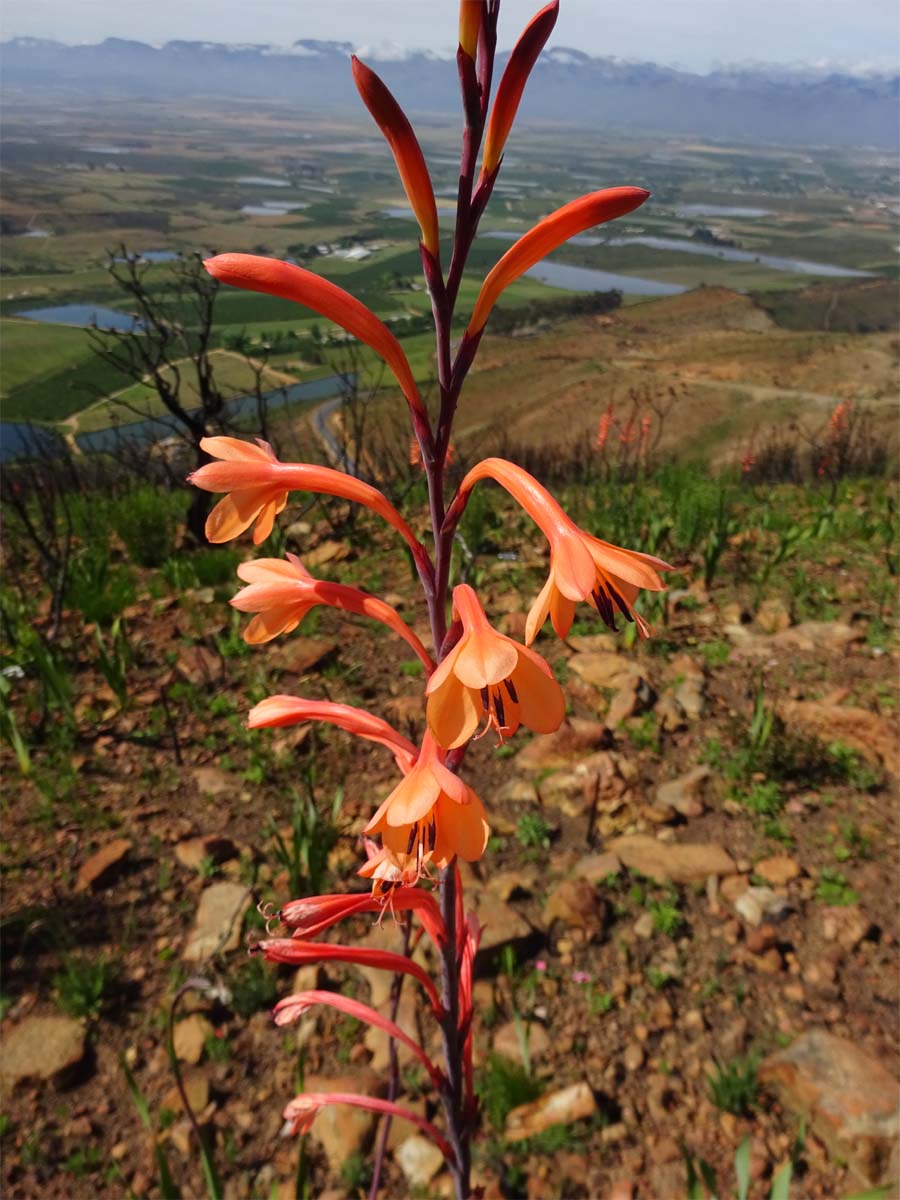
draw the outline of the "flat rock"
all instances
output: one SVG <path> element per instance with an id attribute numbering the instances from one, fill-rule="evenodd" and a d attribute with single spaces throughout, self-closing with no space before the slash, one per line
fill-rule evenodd
<path id="1" fill-rule="evenodd" d="M 822 909 L 820 914 L 823 937 L 829 941 L 836 941 L 843 950 L 848 953 L 852 952 L 860 942 L 866 938 L 873 929 L 873 924 L 857 904 L 846 906 L 829 906 Z"/>
<path id="2" fill-rule="evenodd" d="M 618 690 L 633 680 L 640 679 L 644 673 L 635 660 L 610 651 L 594 651 L 576 654 L 570 661 L 569 668 L 580 679 L 594 687 Z"/>
<path id="3" fill-rule="evenodd" d="M 175 1024 L 173 1039 L 174 1052 L 178 1060 L 193 1065 L 198 1064 L 202 1056 L 207 1039 L 214 1036 L 214 1028 L 208 1019 L 201 1014 L 194 1013 Z"/>
<path id="4" fill-rule="evenodd" d="M 508 944 L 521 945 L 534 937 L 534 930 L 527 920 L 515 909 L 487 891 L 483 891 L 477 898 L 476 913 L 483 930 L 479 952 L 479 960 Z"/>
<path id="5" fill-rule="evenodd" d="M 187 1099 L 191 1109 L 198 1118 L 208 1104 L 210 1096 L 210 1083 L 205 1071 L 197 1069 L 191 1069 L 183 1073 L 182 1080 Z M 161 1103 L 161 1108 L 174 1112 L 184 1112 L 184 1105 L 179 1089 L 174 1085 L 165 1095 Z"/>
<path id="6" fill-rule="evenodd" d="M 772 597 L 762 601 L 755 615 L 755 623 L 759 629 L 768 634 L 775 634 L 787 629 L 791 626 L 791 615 L 789 609 L 780 597 Z"/>
<path id="7" fill-rule="evenodd" d="M 175 846 L 175 856 L 178 862 L 188 870 L 197 871 L 206 863 L 220 864 L 238 856 L 238 849 L 229 838 L 211 836 L 191 838 L 180 842 Z"/>
<path id="8" fill-rule="evenodd" d="M 865 1185 L 875 1187 L 897 1180 L 900 1127 L 900 1086 L 881 1061 L 848 1040 L 834 1036 L 822 1030 L 810 1030 L 799 1037 L 789 1047 L 772 1055 L 762 1063 L 759 1074 L 761 1082 L 776 1089 L 786 1107 L 809 1119 L 813 1129 L 837 1158 L 845 1160 Z"/>
<path id="9" fill-rule="evenodd" d="M 709 843 L 685 844 L 661 841 L 645 835 L 627 835 L 613 839 L 609 844 L 609 848 L 625 866 L 659 882 L 687 883 L 706 880 L 710 876 L 722 876 L 735 874 L 735 863 L 722 846 Z"/>
<path id="10" fill-rule="evenodd" d="M 766 922 L 776 923 L 783 919 L 791 909 L 788 901 L 768 887 L 746 887 L 734 900 L 734 908 L 747 924 L 755 928 Z"/>
<path id="11" fill-rule="evenodd" d="M 201 896 L 194 924 L 182 956 L 186 961 L 197 962 L 203 961 L 218 953 L 224 953 L 237 949 L 241 942 L 242 919 L 251 902 L 249 890 L 243 885 L 228 881 L 215 882 L 205 889 Z"/>
<path id="12" fill-rule="evenodd" d="M 338 562 L 347 559 L 350 554 L 350 546 L 344 541 L 337 541 L 329 539 L 321 542 L 315 547 L 304 552 L 303 558 L 304 564 L 310 569 L 331 562 Z"/>
<path id="13" fill-rule="evenodd" d="M 109 882 L 132 847 L 130 839 L 116 839 L 102 847 L 87 859 L 79 869 L 75 884 L 75 892 L 94 892 Z"/>
<path id="14" fill-rule="evenodd" d="M 198 790 L 201 794 L 214 797 L 238 793 L 242 786 L 241 781 L 235 776 L 215 766 L 201 766 L 193 769 L 191 773 Z"/>
<path id="15" fill-rule="evenodd" d="M 606 741 L 609 734 L 604 723 L 576 720 L 565 724 L 556 732 L 536 737 L 517 754 L 516 767 L 525 767 L 537 770 L 562 768 L 582 760 Z"/>
<path id="16" fill-rule="evenodd" d="M 704 683 L 703 676 L 692 674 L 686 677 L 674 690 L 673 698 L 688 721 L 696 721 L 702 716 L 705 708 Z"/>
<path id="17" fill-rule="evenodd" d="M 493 1036 L 493 1050 L 508 1060 L 524 1065 L 524 1057 L 522 1041 L 526 1042 L 529 1060 L 534 1063 L 545 1057 L 550 1047 L 550 1038 L 545 1028 L 537 1022 L 521 1022 L 521 1028 L 512 1020 L 503 1024 L 496 1029 Z"/>
<path id="18" fill-rule="evenodd" d="M 537 890 L 540 880 L 538 868 L 534 865 L 526 865 L 516 869 L 501 871 L 491 874 L 487 881 L 486 888 L 504 902 L 509 900 L 517 894 L 531 895 Z"/>
<path id="19" fill-rule="evenodd" d="M 417 1188 L 425 1188 L 444 1165 L 444 1155 L 430 1139 L 418 1134 L 405 1139 L 395 1150 L 394 1156 L 404 1175 L 411 1186 Z"/>
<path id="20" fill-rule="evenodd" d="M 787 700 L 777 706 L 778 713 L 789 726 L 798 727 L 818 737 L 827 744 L 839 741 L 857 751 L 869 761 L 882 765 L 894 775 L 900 774 L 900 742 L 896 736 L 896 721 L 863 708 L 819 701 L 797 701 Z"/>
<path id="21" fill-rule="evenodd" d="M 65 1016 L 29 1016 L 6 1032 L 3 1039 L 3 1052 L 0 1058 L 0 1081 L 6 1090 L 25 1080 L 43 1080 L 57 1078 L 61 1081 L 83 1061 L 85 1050 L 85 1029 L 80 1021 Z"/>
<path id="22" fill-rule="evenodd" d="M 224 661 L 220 655 L 200 645 L 192 645 L 182 649 L 175 664 L 175 671 L 189 682 L 197 686 L 221 682 L 224 674 Z"/>
<path id="23" fill-rule="evenodd" d="M 580 930 L 586 934 L 592 935 L 601 931 L 605 924 L 606 906 L 603 900 L 598 897 L 594 885 L 584 878 L 578 877 L 564 880 L 551 891 L 543 910 L 544 923 L 549 926 L 555 921 L 559 921 L 569 928 Z"/>
<path id="24" fill-rule="evenodd" d="M 284 674 L 303 676 L 323 663 L 337 651 L 338 647 L 336 642 L 304 637 L 295 635 L 289 640 L 269 652 L 270 665 Z"/>
<path id="25" fill-rule="evenodd" d="M 594 883 L 603 882 L 610 876 L 618 875 L 621 871 L 622 863 L 614 853 L 606 852 L 586 856 L 580 859 L 573 869 L 573 875 L 580 877 Z"/>
<path id="26" fill-rule="evenodd" d="M 326 1105 L 319 1110 L 310 1134 L 322 1147 L 332 1171 L 337 1172 L 351 1155 L 364 1152 L 371 1141 L 378 1117 L 376 1113 L 342 1104 Z M 381 1094 L 384 1079 L 371 1069 L 364 1068 L 339 1076 L 309 1075 L 304 1080 L 304 1093 L 353 1092 L 376 1096 Z"/>
<path id="27" fill-rule="evenodd" d="M 542 1132 L 554 1125 L 568 1125 L 593 1115 L 597 1108 L 593 1093 L 586 1083 L 580 1082 L 550 1093 L 533 1102 L 516 1107 L 508 1114 L 505 1129 L 505 1136 L 508 1141 L 517 1142 Z"/>
<path id="28" fill-rule="evenodd" d="M 701 798 L 702 786 L 711 773 L 709 766 L 699 765 L 680 777 L 660 784 L 656 791 L 656 801 L 658 805 L 672 808 L 683 817 L 694 817 L 702 815 L 705 807 Z"/>
<path id="29" fill-rule="evenodd" d="M 801 868 L 795 859 L 786 855 L 778 855 L 757 861 L 753 869 L 755 874 L 764 879 L 766 883 L 776 887 L 783 886 L 797 878 L 801 875 Z"/>

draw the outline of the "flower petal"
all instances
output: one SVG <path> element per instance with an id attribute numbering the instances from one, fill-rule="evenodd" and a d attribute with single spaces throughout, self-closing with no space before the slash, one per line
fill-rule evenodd
<path id="1" fill-rule="evenodd" d="M 584 535 L 584 541 L 587 549 L 597 566 L 606 574 L 619 578 L 644 589 L 657 591 L 665 589 L 665 584 L 660 578 L 658 572 L 662 570 L 673 570 L 671 566 L 659 558 L 636 551 L 632 551 L 607 543 L 590 535 Z"/>
<path id="2" fill-rule="evenodd" d="M 456 855 L 468 862 L 477 861 L 483 856 L 490 832 L 483 803 L 473 791 L 469 804 L 462 805 L 455 804 L 446 796 L 440 796 L 436 808 L 437 837 L 433 855 L 435 862 L 448 861 Z"/>
<path id="3" fill-rule="evenodd" d="M 497 633 L 489 626 L 472 630 L 456 660 L 453 673 L 464 685 L 477 690 L 498 683 L 509 675 L 515 668 L 518 658 L 515 645 L 511 640 Z"/>
<path id="4" fill-rule="evenodd" d="M 540 629 L 545 622 L 550 610 L 551 597 L 554 587 L 554 583 L 552 573 L 547 579 L 543 587 L 533 603 L 527 617 L 525 636 L 526 644 L 531 644 L 535 639 Z"/>
<path id="5" fill-rule="evenodd" d="M 479 712 L 471 693 L 454 676 L 446 680 L 443 686 L 432 692 L 428 699 L 426 717 L 430 729 L 439 744 L 449 749 L 462 745 L 476 732 L 480 719 Z"/>
<path id="6" fill-rule="evenodd" d="M 221 543 L 229 541 L 242 533 L 251 525 L 270 492 L 270 488 L 260 488 L 250 491 L 240 491 L 227 494 L 220 500 L 207 517 L 205 532 L 208 541 L 212 543 Z"/>
<path id="7" fill-rule="evenodd" d="M 308 604 L 294 604 L 271 608 L 262 611 L 249 622 L 243 634 L 244 642 L 253 645 L 264 644 L 282 633 L 288 633 L 294 630 L 312 606 Z"/>
<path id="8" fill-rule="evenodd" d="M 535 653 L 524 648 L 520 650 L 518 667 L 512 678 L 519 699 L 520 721 L 535 733 L 550 733 L 559 728 L 565 716 L 565 697 L 559 684 L 549 673 L 548 665 Z"/>
<path id="9" fill-rule="evenodd" d="M 568 635 L 574 619 L 575 601 L 565 596 L 555 588 L 551 597 L 550 614 L 553 627 L 559 637 L 564 638 Z"/>

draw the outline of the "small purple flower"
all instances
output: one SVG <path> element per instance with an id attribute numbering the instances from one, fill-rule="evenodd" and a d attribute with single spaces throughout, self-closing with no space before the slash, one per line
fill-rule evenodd
<path id="1" fill-rule="evenodd" d="M 581 971 L 574 971 L 572 975 L 572 981 L 578 984 L 590 983 L 592 977 L 589 972 Z"/>
<path id="2" fill-rule="evenodd" d="M 539 972 L 545 972 L 547 969 L 547 963 L 544 959 L 540 959 L 535 961 L 535 969 Z"/>

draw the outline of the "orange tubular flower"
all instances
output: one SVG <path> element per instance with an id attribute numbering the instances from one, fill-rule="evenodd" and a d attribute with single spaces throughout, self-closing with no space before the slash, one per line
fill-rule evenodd
<path id="1" fill-rule="evenodd" d="M 428 671 L 434 664 L 421 642 L 393 608 L 381 600 L 354 587 L 315 579 L 305 568 L 298 557 L 288 552 L 285 559 L 258 559 L 240 564 L 236 574 L 250 586 L 240 590 L 230 602 L 238 611 L 258 613 L 244 631 L 244 640 L 249 644 L 261 644 L 269 641 L 280 633 L 293 631 L 312 608 L 321 604 L 377 620 L 397 634 L 411 647 Z"/>
<path id="2" fill-rule="evenodd" d="M 572 625 L 575 603 L 581 600 L 590 602 L 609 627 L 615 629 L 616 610 L 629 621 L 635 621 L 640 637 L 648 637 L 652 632 L 647 622 L 633 607 L 640 590 L 662 591 L 665 587 L 658 572 L 673 569 L 670 565 L 651 555 L 618 547 L 591 536 L 577 527 L 548 492 L 526 471 L 505 459 L 489 458 L 476 465 L 463 480 L 448 516 L 451 520 L 460 512 L 470 489 L 479 479 L 492 478 L 502 485 L 522 506 L 546 535 L 550 544 L 550 575 L 529 612 L 526 624 L 526 643 L 531 645 L 549 613 L 555 632 L 565 638 Z"/>
<path id="3" fill-rule="evenodd" d="M 478 39 L 481 27 L 484 7 L 484 0 L 461 0 L 459 16 L 459 45 L 468 57 L 474 62 L 476 58 Z"/>
<path id="4" fill-rule="evenodd" d="M 438 742 L 449 749 L 461 746 L 474 734 L 482 718 L 503 738 L 512 736 L 522 723 L 537 733 L 550 733 L 559 727 L 565 715 L 565 700 L 561 689 L 544 660 L 535 652 L 494 630 L 488 621 L 474 591 L 467 585 L 459 585 L 453 590 L 454 612 L 464 628 L 460 640 L 443 660 L 429 680 L 426 688 L 428 725 Z"/>
<path id="5" fill-rule="evenodd" d="M 617 218 L 639 207 L 651 194 L 644 189 L 633 187 L 618 187 L 597 191 L 566 204 L 545 218 L 515 242 L 487 275 L 479 293 L 466 333 L 467 338 L 474 338 L 483 330 L 491 310 L 502 291 L 517 278 L 568 239 L 595 225 Z"/>
<path id="6" fill-rule="evenodd" d="M 405 778 L 384 801 L 364 830 L 365 834 L 381 834 L 383 846 L 391 851 L 402 872 L 406 872 L 414 863 L 417 876 L 428 862 L 444 869 L 456 855 L 469 862 L 481 859 L 487 844 L 489 830 L 483 805 L 478 796 L 440 761 L 438 745 L 430 733 L 426 732 L 417 761 Z"/>
<path id="7" fill-rule="evenodd" d="M 361 98 L 381 130 L 393 154 L 408 200 L 420 227 L 423 244 L 436 261 L 439 257 L 439 235 L 437 209 L 431 180 L 422 152 L 408 119 L 387 87 L 377 75 L 354 55 L 351 59 L 354 79 Z"/>
<path id="8" fill-rule="evenodd" d="M 557 0 L 552 0 L 533 17 L 511 53 L 499 85 L 486 132 L 481 171 L 480 182 L 494 173 L 499 165 L 507 138 L 513 123 L 529 75 L 556 23 L 559 5 Z"/>
<path id="9" fill-rule="evenodd" d="M 350 294 L 331 282 L 299 266 L 270 258 L 238 253 L 226 253 L 204 261 L 204 267 L 211 276 L 225 284 L 290 300 L 311 309 L 340 326 L 376 351 L 385 361 L 395 376 L 411 409 L 423 419 L 427 419 L 409 364 L 400 344 L 384 323 L 366 306 Z"/>
<path id="10" fill-rule="evenodd" d="M 188 482 L 207 491 L 228 493 L 211 512 L 206 523 L 206 536 L 210 542 L 221 543 L 238 536 L 256 521 L 253 540 L 257 545 L 271 534 L 275 515 L 284 509 L 290 490 L 300 490 L 331 495 L 359 503 L 373 510 L 402 535 L 419 565 L 424 561 L 423 549 L 406 523 L 380 491 L 346 473 L 310 464 L 281 463 L 268 443 L 258 440 L 257 445 L 228 437 L 208 437 L 201 440 L 200 446 L 206 453 L 223 461 L 208 464 L 188 475 Z"/>
<path id="11" fill-rule="evenodd" d="M 285 695 L 276 695 L 264 699 L 250 711 L 247 722 L 248 728 L 278 728 L 311 721 L 327 722 L 355 735 L 384 746 L 390 749 L 400 770 L 406 773 L 412 769 L 418 756 L 416 747 L 398 733 L 386 722 L 374 715 L 355 707 L 327 701 L 317 701 Z"/>

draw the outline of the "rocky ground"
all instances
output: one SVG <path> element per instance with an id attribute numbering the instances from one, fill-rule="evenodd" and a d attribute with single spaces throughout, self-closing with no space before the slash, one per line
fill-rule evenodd
<path id="1" fill-rule="evenodd" d="M 758 597 L 725 569 L 708 592 L 685 561 L 657 639 L 637 648 L 585 621 L 564 644 L 545 636 L 539 646 L 565 683 L 571 714 L 558 734 L 472 748 L 463 771 L 489 807 L 493 835 L 485 861 L 464 872 L 467 900 L 486 925 L 476 992 L 476 1050 L 485 1124 L 476 1149 L 476 1179 L 485 1196 L 648 1198 L 687 1195 L 684 1153 L 716 1174 L 720 1195 L 735 1190 L 734 1152 L 749 1137 L 751 1197 L 767 1197 L 773 1174 L 793 1163 L 792 1196 L 832 1200 L 896 1179 L 897 1104 L 897 646 L 890 619 L 871 598 L 871 563 L 854 548 L 833 544 L 805 569 L 832 589 L 827 614 L 811 619 L 772 578 Z M 159 1197 L 161 1148 L 181 1196 L 207 1195 L 196 1145 L 166 1053 L 166 1019 L 177 995 L 173 1049 L 229 1198 L 365 1195 L 375 1123 L 368 1114 L 326 1109 L 302 1147 L 281 1136 L 281 1110 L 297 1088 L 384 1091 L 385 1039 L 330 1010 L 278 1031 L 267 1011 L 278 996 L 316 984 L 386 1006 L 387 982 L 370 971 L 264 968 L 244 947 L 262 928 L 255 903 L 291 895 L 292 807 L 314 794 L 322 822 L 305 843 L 327 848 L 321 890 L 353 888 L 360 826 L 396 778 L 389 756 L 332 731 L 302 729 L 250 735 L 241 726 L 248 704 L 270 691 L 292 691 L 368 706 L 416 737 L 422 729 L 421 678 L 366 626 L 327 612 L 270 650 L 246 651 L 226 610 L 230 586 L 170 594 L 147 578 L 147 591 L 127 616 L 135 656 L 128 707 L 87 667 L 78 675 L 79 734 L 36 751 L 32 778 L 20 780 L 6 750 L 2 1116 L 4 1194 L 11 1198 Z M 373 580 L 413 617 L 405 567 L 379 545 L 354 561 L 323 525 L 304 534 L 307 565 Z M 407 1126 L 394 1123 L 381 1194 L 392 1197 L 448 1194 L 439 1156 Z M 487 561 L 478 586 L 505 631 L 518 634 L 542 564 L 536 553 L 513 591 L 506 562 Z M 399 948 L 398 929 L 361 920 L 340 930 L 340 939 Z M 435 1110 L 425 1077 L 401 1057 L 403 1098 L 420 1112 Z M 398 1020 L 436 1047 L 434 1028 L 404 990 Z M 76 659 L 92 635 L 73 619 L 68 634 Z"/>

